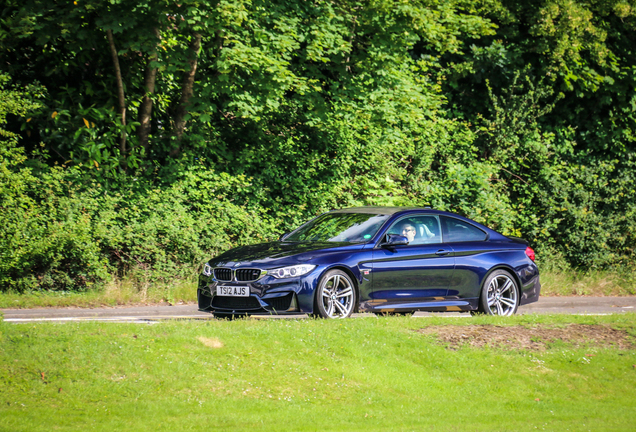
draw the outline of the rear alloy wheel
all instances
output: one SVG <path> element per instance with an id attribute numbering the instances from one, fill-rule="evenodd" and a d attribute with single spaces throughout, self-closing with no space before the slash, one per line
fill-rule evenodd
<path id="1" fill-rule="evenodd" d="M 348 275 L 344 272 L 339 270 L 329 270 L 323 277 L 319 284 L 316 294 L 316 308 L 319 315 L 324 318 L 345 318 L 350 316 L 354 309 L 357 298 L 356 290 L 352 281 Z"/>
<path id="2" fill-rule="evenodd" d="M 480 301 L 480 312 L 490 315 L 510 316 L 516 313 L 519 303 L 519 290 L 517 284 L 511 274 L 504 270 L 496 270 L 489 275 L 483 286 Z"/>

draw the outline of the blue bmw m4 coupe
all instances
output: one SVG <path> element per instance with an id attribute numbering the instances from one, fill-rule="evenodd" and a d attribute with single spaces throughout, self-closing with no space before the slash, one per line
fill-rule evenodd
<path id="1" fill-rule="evenodd" d="M 377 313 L 421 311 L 477 311 L 488 314 L 509 316 L 515 313 L 519 305 L 537 301 L 540 293 L 539 275 L 534 252 L 523 239 L 505 236 L 478 223 L 456 214 L 425 208 L 362 207 L 331 211 L 319 216 L 273 242 L 239 247 L 225 252 L 206 263 L 198 284 L 198 310 L 211 312 L 218 316 L 250 314 L 289 314 L 308 313 L 327 318 L 346 318 L 356 311 Z"/>

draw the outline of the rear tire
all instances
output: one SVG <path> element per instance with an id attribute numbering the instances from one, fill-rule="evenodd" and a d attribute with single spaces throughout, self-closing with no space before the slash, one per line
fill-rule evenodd
<path id="1" fill-rule="evenodd" d="M 515 314 L 518 308 L 519 302 L 519 289 L 513 276 L 507 270 L 494 270 L 486 279 L 483 285 L 479 305 L 479 312 L 489 315 L 510 316 Z"/>
<path id="2" fill-rule="evenodd" d="M 316 291 L 315 302 L 315 311 L 321 318 L 346 318 L 350 316 L 355 308 L 357 301 L 357 294 L 355 286 L 350 277 L 344 272 L 340 270 L 329 270 L 323 277 L 320 282 Z"/>

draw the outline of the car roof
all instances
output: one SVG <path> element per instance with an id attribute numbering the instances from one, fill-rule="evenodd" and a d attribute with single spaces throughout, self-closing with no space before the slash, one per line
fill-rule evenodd
<path id="1" fill-rule="evenodd" d="M 358 213 L 381 214 L 387 214 L 392 215 L 400 212 L 414 210 L 432 210 L 431 208 L 413 207 L 395 207 L 373 206 L 366 206 L 362 207 L 354 207 L 336 210 L 333 210 L 329 213 Z"/>

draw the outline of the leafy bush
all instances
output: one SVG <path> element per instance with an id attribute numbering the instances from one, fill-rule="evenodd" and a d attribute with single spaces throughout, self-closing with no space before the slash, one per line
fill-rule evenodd
<path id="1" fill-rule="evenodd" d="M 105 191 L 104 186 L 85 176 L 77 169 L 55 167 L 34 177 L 28 169 L 12 174 L 10 181 L 14 186 L 11 197 L 6 190 L 0 191 L 4 204 L 0 216 L 5 223 L 0 230 L 2 241 L 0 247 L 3 251 L 0 275 L 4 289 L 84 289 L 109 278 L 111 274 L 142 273 L 148 279 L 187 277 L 197 273 L 204 261 L 217 251 L 241 244 L 262 241 L 276 235 L 277 231 L 264 215 L 265 211 L 242 201 L 242 196 L 251 186 L 244 177 L 233 177 L 196 166 L 186 171 L 171 185 L 162 185 L 125 178 L 133 184 L 127 187 L 120 185 Z"/>

